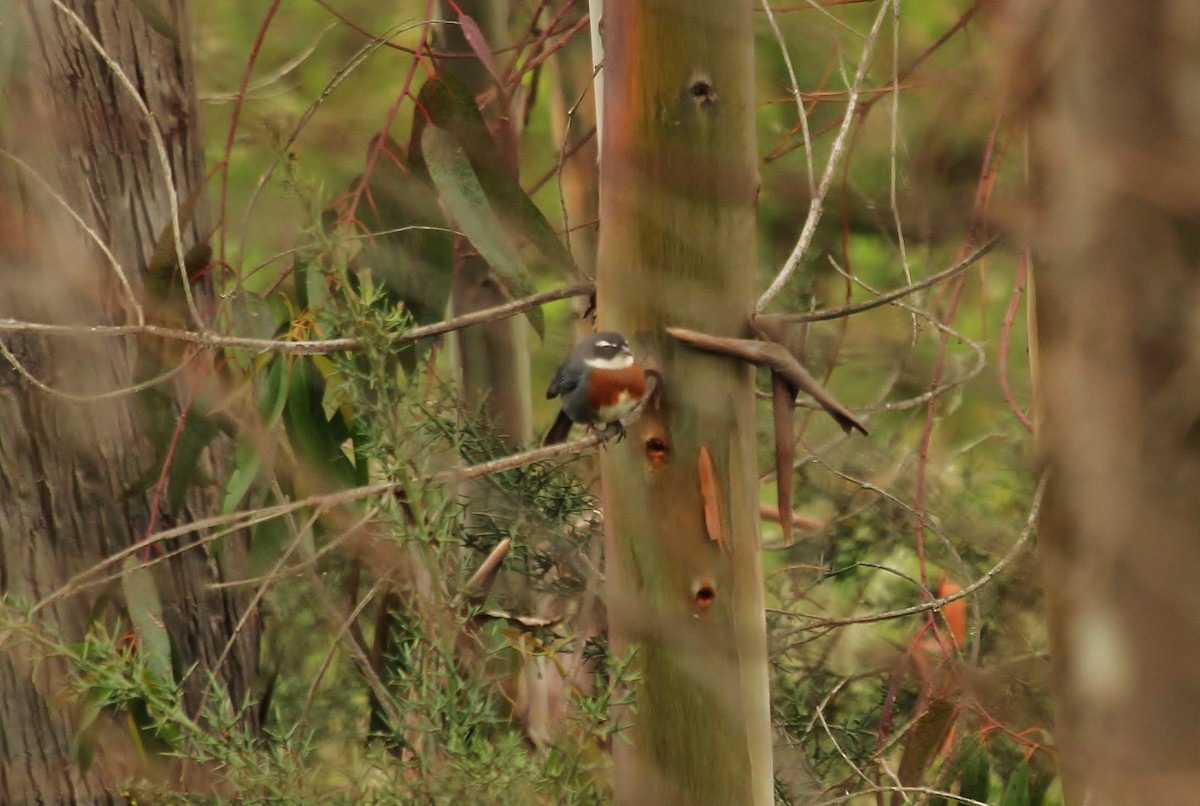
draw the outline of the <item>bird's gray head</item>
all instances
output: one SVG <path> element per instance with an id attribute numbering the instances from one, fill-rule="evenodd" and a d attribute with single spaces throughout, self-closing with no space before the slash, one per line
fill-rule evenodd
<path id="1" fill-rule="evenodd" d="M 587 353 L 584 360 L 587 365 L 595 369 L 617 370 L 627 368 L 633 364 L 634 360 L 631 348 L 623 336 L 614 332 L 601 332 L 594 335 L 589 341 Z"/>

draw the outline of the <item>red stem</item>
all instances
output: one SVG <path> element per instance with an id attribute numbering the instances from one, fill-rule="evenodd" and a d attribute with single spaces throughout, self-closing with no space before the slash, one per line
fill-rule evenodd
<path id="1" fill-rule="evenodd" d="M 226 264 L 226 229 L 224 225 L 226 221 L 230 162 L 235 137 L 250 78 L 264 42 L 267 31 L 280 5 L 280 0 L 274 0 L 263 19 L 251 48 L 249 57 L 236 95 L 222 160 L 219 166 L 222 172 L 221 195 L 217 226 L 220 233 L 220 246 L 218 254 L 218 263 Z"/>
<path id="2" fill-rule="evenodd" d="M 1033 423 L 1017 402 L 1011 388 L 1008 375 L 1008 362 L 1011 344 L 1011 332 L 1023 295 L 1028 273 L 1028 253 L 1022 252 L 1018 260 L 1018 269 L 1012 294 L 1002 323 L 1001 336 L 998 351 L 998 367 L 999 379 L 1004 399 L 1010 410 L 1030 433 L 1034 431 Z"/>

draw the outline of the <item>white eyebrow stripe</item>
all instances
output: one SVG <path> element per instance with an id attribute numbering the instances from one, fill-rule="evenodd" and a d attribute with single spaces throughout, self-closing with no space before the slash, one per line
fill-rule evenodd
<path id="1" fill-rule="evenodd" d="M 598 347 L 605 347 L 616 348 L 617 346 L 615 343 L 604 340 L 597 340 L 594 344 Z"/>

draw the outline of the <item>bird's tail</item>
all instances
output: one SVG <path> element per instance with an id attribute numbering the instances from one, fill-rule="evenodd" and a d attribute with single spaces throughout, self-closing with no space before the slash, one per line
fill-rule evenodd
<path id="1" fill-rule="evenodd" d="M 549 445 L 561 443 L 567 441 L 572 424 L 572 422 L 565 412 L 560 410 L 556 419 L 546 434 L 542 445 Z"/>

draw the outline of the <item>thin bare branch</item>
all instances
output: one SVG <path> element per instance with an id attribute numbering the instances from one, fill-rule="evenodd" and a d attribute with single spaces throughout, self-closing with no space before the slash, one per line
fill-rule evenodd
<path id="1" fill-rule="evenodd" d="M 755 314 L 761 314 L 766 307 L 782 290 L 789 281 L 806 254 L 824 210 L 824 201 L 832 185 L 833 180 L 847 143 L 848 136 L 858 105 L 860 92 L 873 54 L 878 35 L 891 3 L 882 3 L 864 43 L 844 115 L 815 195 L 810 202 L 809 211 L 796 244 L 783 267 L 755 305 Z"/>
<path id="2" fill-rule="evenodd" d="M 297 355 L 315 355 L 360 349 L 363 342 L 353 338 L 290 341 L 221 335 L 214 332 L 197 332 L 152 325 L 65 325 L 27 322 L 9 318 L 0 318 L 0 332 L 18 332 L 65 336 L 150 336 L 187 342 L 205 349 L 241 349 Z M 430 325 L 411 329 L 395 337 L 391 343 L 396 346 L 439 335 L 473 325 L 513 317 L 539 305 L 563 299 L 590 294 L 594 286 L 590 283 L 582 283 L 555 289 Z"/>
<path id="3" fill-rule="evenodd" d="M 57 589 L 39 600 L 30 611 L 33 615 L 69 595 L 108 580 L 95 578 L 129 557 L 163 541 L 214 529 L 222 529 L 221 533 L 186 547 L 192 549 L 224 535 L 314 507 L 320 514 L 351 503 L 378 496 L 393 494 L 406 483 L 402 480 L 389 480 L 327 494 L 315 495 L 293 501 L 225 515 L 217 515 L 156 532 L 107 557 L 73 576 Z M 466 467 L 447 470 L 432 476 L 431 483 L 438 484 L 465 481 L 568 455 L 575 457 L 608 441 L 621 433 L 621 428 L 614 424 L 603 430 L 594 430 L 576 440 L 537 448 Z M 627 424 L 636 421 L 641 412 L 640 408 L 624 420 Z"/>
<path id="4" fill-rule="evenodd" d="M 770 4 L 769 0 L 763 0 L 762 5 L 784 61 L 789 79 L 789 90 L 796 104 L 801 128 L 806 161 L 806 173 L 810 196 L 816 198 L 815 172 L 812 143 L 807 114 L 788 46 Z"/>
<path id="5" fill-rule="evenodd" d="M 794 323 L 824 321 L 841 318 L 883 306 L 916 292 L 956 276 L 977 263 L 997 246 L 1003 237 L 997 234 L 954 265 L 940 272 L 900 288 L 881 294 L 874 299 L 841 307 L 801 313 L 761 314 L 755 319 L 779 322 Z"/>
<path id="6" fill-rule="evenodd" d="M 300 135 L 319 109 L 339 85 L 385 43 L 390 37 L 417 27 L 419 25 L 397 25 L 362 47 L 333 75 L 322 90 L 300 117 L 283 143 L 277 148 L 275 157 L 260 176 L 247 201 L 242 218 L 243 222 L 248 221 L 257 202 L 273 175 Z M 238 254 L 246 254 L 245 242 L 251 231 L 252 227 L 244 226 Z"/>
<path id="7" fill-rule="evenodd" d="M 153 377 L 140 382 L 101 392 L 82 394 L 70 392 L 51 386 L 35 376 L 31 372 L 4 343 L 0 340 L 0 354 L 18 374 L 39 391 L 57 398 L 79 403 L 92 403 L 127 396 L 156 386 L 169 380 L 189 365 L 202 352 L 197 350 L 189 353 L 176 365 Z M 130 326 L 137 328 L 149 328 L 154 326 Z"/>
<path id="8" fill-rule="evenodd" d="M 768 612 L 791 617 L 815 619 L 801 629 L 810 630 L 891 620 L 940 609 L 949 603 L 966 598 L 992 581 L 1019 556 L 1029 542 L 1035 530 L 1048 477 L 1047 473 L 1040 479 L 1022 532 L 1004 557 L 976 580 L 953 594 L 901 609 L 850 617 L 826 619 L 813 615 L 768 608 Z"/>

